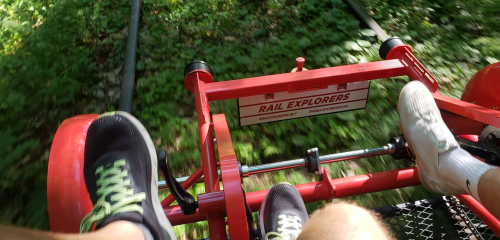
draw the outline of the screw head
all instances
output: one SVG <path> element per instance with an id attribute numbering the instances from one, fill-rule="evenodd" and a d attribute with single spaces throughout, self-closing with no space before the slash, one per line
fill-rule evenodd
<path id="1" fill-rule="evenodd" d="M 303 65 L 305 61 L 305 58 L 301 57 L 297 57 L 299 58 L 296 58 L 297 67 L 297 71 L 302 71 Z"/>

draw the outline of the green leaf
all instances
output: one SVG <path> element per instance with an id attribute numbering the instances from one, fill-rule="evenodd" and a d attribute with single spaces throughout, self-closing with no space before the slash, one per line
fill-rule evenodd
<path id="1" fill-rule="evenodd" d="M 307 47 L 311 45 L 311 41 L 306 37 L 304 37 L 300 39 L 299 42 L 299 46 L 303 48 Z"/>
<path id="2" fill-rule="evenodd" d="M 284 151 L 283 150 L 274 146 L 267 146 L 264 150 L 264 156 L 267 157 L 274 155 L 280 154 Z"/>
<path id="3" fill-rule="evenodd" d="M 357 58 L 354 56 L 350 54 L 346 54 L 344 59 L 347 63 L 352 64 L 358 63 L 358 58 Z"/>
<path id="4" fill-rule="evenodd" d="M 345 48 L 349 50 L 360 51 L 362 51 L 362 48 L 360 47 L 359 46 L 356 42 L 350 41 L 346 41 L 344 44 Z"/>
<path id="5" fill-rule="evenodd" d="M 327 59 L 334 65 L 336 65 L 336 66 L 341 64 L 342 60 L 340 57 L 336 56 L 331 56 Z"/>
<path id="6" fill-rule="evenodd" d="M 251 65 L 253 61 L 252 60 L 251 58 L 245 55 L 241 56 L 236 57 L 236 59 L 239 64 L 246 65 Z"/>
<path id="7" fill-rule="evenodd" d="M 140 71 L 144 70 L 145 66 L 144 62 L 142 61 L 138 61 L 136 67 L 137 70 Z"/>
<path id="8" fill-rule="evenodd" d="M 296 134 L 291 137 L 292 143 L 296 146 L 304 146 L 305 142 L 305 136 L 298 134 Z"/>
<path id="9" fill-rule="evenodd" d="M 358 40 L 356 41 L 359 46 L 364 47 L 370 47 L 371 45 L 371 43 L 367 41 L 363 40 Z"/>
<path id="10" fill-rule="evenodd" d="M 370 29 L 363 29 L 359 31 L 361 35 L 369 37 L 373 37 L 376 36 L 376 32 Z"/>
<path id="11" fill-rule="evenodd" d="M 495 63 L 500 62 L 500 60 L 497 59 L 489 56 L 486 56 L 485 59 L 489 64 L 491 64 Z"/>

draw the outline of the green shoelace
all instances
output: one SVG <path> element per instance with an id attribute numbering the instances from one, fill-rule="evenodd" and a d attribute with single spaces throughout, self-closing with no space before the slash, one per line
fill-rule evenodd
<path id="1" fill-rule="evenodd" d="M 280 220 L 279 219 L 278 224 L 279 227 L 277 228 L 278 232 L 270 232 L 266 233 L 265 238 L 267 240 L 291 240 L 290 236 L 293 235 L 296 239 L 302 230 L 302 225 L 300 221 L 300 218 L 296 216 L 289 216 L 282 214 L 277 216 Z"/>
<path id="2" fill-rule="evenodd" d="M 99 178 L 96 183 L 97 187 L 97 195 L 100 197 L 94 206 L 91 212 L 84 217 L 80 226 L 80 233 L 89 232 L 94 224 L 98 225 L 107 217 L 118 213 L 127 212 L 133 212 L 135 211 L 143 213 L 143 208 L 137 204 L 146 199 L 146 194 L 143 192 L 134 194 L 133 189 L 129 189 L 130 183 L 130 179 L 125 179 L 125 177 L 129 175 L 127 170 L 122 170 L 121 167 L 125 165 L 125 160 L 116 160 L 111 167 L 105 169 L 104 166 L 100 166 L 96 171 L 95 175 L 100 177 Z M 110 199 L 114 204 L 107 202 L 106 198 L 109 194 L 113 194 Z"/>

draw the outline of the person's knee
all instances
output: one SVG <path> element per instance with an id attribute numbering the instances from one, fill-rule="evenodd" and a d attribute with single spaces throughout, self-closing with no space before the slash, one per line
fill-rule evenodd
<path id="1" fill-rule="evenodd" d="M 299 236 L 299 240 L 314 239 L 391 239 L 389 232 L 376 215 L 368 210 L 359 206 L 358 205 L 346 202 L 336 202 L 328 204 L 321 209 L 314 212 L 311 216 L 304 230 Z"/>

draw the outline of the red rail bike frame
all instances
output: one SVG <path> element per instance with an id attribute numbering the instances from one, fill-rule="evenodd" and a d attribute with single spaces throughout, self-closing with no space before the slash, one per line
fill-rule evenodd
<path id="1" fill-rule="evenodd" d="M 484 124 L 500 127 L 500 112 L 490 109 L 444 96 L 438 93 L 438 82 L 417 59 L 408 46 L 402 45 L 393 48 L 387 55 L 388 60 L 290 73 L 219 82 L 214 82 L 210 73 L 202 70 L 194 70 L 185 77 L 185 85 L 195 96 L 202 160 L 202 166 L 182 186 L 188 189 L 203 173 L 206 193 L 198 195 L 199 208 L 194 215 L 183 215 L 179 206 L 169 206 L 174 200 L 169 196 L 164 203 L 164 211 L 173 225 L 208 220 L 210 239 L 226 239 L 226 225 L 229 225 L 229 233 L 232 239 L 248 239 L 248 227 L 246 221 L 244 194 L 241 185 L 242 180 L 226 120 L 223 114 L 211 116 L 209 110 L 209 102 L 263 94 L 347 83 L 406 75 L 412 80 L 422 81 L 432 93 L 449 128 L 456 134 L 477 134 Z M 335 179 L 331 179 L 327 169 L 322 169 L 320 181 L 296 185 L 305 202 L 309 202 L 356 195 L 416 185 L 420 184 L 416 167 Z M 500 222 L 494 217 L 478 202 L 469 196 L 458 195 L 459 199 L 476 213 L 496 234 L 500 236 Z M 252 211 L 258 210 L 268 190 L 246 193 L 246 201 Z M 216 162 L 213 131 L 215 133 L 219 163 Z M 218 166 L 220 166 L 223 190 L 219 186 Z"/>

